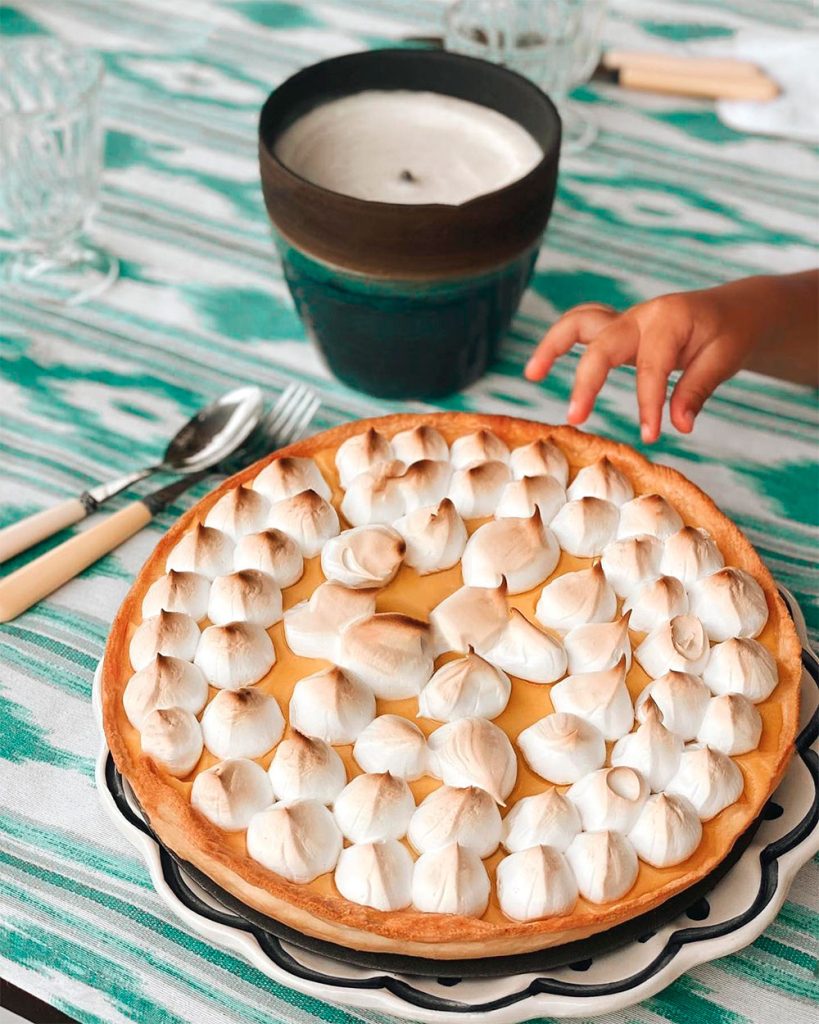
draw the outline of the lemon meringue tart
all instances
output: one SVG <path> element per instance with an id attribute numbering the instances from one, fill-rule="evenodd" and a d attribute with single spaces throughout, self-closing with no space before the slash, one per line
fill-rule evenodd
<path id="1" fill-rule="evenodd" d="M 345 425 L 296 443 L 226 481 L 184 515 L 158 544 L 117 614 L 104 657 L 103 724 L 114 759 L 163 844 L 245 905 L 304 934 L 358 950 L 444 959 L 476 958 L 529 952 L 585 938 L 656 908 L 715 870 L 762 811 L 791 757 L 798 719 L 801 645 L 770 574 L 741 531 L 692 482 L 625 446 L 567 428 L 501 417 L 448 413 L 392 416 Z"/>

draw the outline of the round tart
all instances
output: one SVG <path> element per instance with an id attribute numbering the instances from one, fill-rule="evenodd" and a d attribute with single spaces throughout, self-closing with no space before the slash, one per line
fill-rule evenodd
<path id="1" fill-rule="evenodd" d="M 246 904 L 305 934 L 354 948 L 436 958 L 486 957 L 530 951 L 579 939 L 651 910 L 713 871 L 760 812 L 788 765 L 797 727 L 801 652 L 795 630 L 767 569 L 739 529 L 692 482 L 622 445 L 574 430 L 503 417 L 447 413 L 393 416 L 341 426 L 277 452 L 222 484 L 181 518 L 149 557 L 116 617 L 103 661 L 104 728 L 116 763 L 163 843 Z"/>

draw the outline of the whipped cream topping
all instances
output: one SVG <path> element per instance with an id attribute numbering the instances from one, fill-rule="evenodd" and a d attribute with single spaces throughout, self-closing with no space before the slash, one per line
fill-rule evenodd
<path id="1" fill-rule="evenodd" d="M 432 675 L 434 664 L 429 624 L 399 613 L 377 613 L 353 623 L 343 631 L 339 644 L 337 661 L 350 676 L 369 687 L 378 699 L 401 699 L 418 695 Z"/>
<path id="2" fill-rule="evenodd" d="M 507 674 L 472 652 L 463 657 L 447 662 L 436 671 L 419 696 L 419 716 L 445 722 L 467 717 L 495 718 L 506 708 L 511 694 L 511 683 Z"/>
<path id="3" fill-rule="evenodd" d="M 677 616 L 651 631 L 634 651 L 635 658 L 650 677 L 657 678 L 671 671 L 700 675 L 709 659 L 710 649 L 707 635 L 701 621 L 694 615 L 686 614 Z"/>
<path id="4" fill-rule="evenodd" d="M 290 801 L 302 799 L 318 801 L 323 804 L 331 804 L 346 785 L 347 780 L 345 767 L 339 755 L 331 746 L 321 739 L 308 737 L 294 730 L 287 738 L 280 742 L 276 749 L 268 771 L 274 795 L 279 800 Z"/>
<path id="5" fill-rule="evenodd" d="M 755 704 L 767 699 L 776 687 L 778 680 L 777 663 L 771 654 L 762 644 L 751 638 L 733 638 L 712 646 L 708 662 L 703 672 L 703 680 L 715 695 L 734 693 L 742 694 Z"/>
<path id="6" fill-rule="evenodd" d="M 693 582 L 688 591 L 691 612 L 699 617 L 710 639 L 719 642 L 735 637 L 756 637 L 761 633 L 768 619 L 767 601 L 763 589 L 750 573 L 738 568 L 728 567 Z"/>
<path id="7" fill-rule="evenodd" d="M 436 654 L 446 651 L 467 652 L 470 648 L 485 652 L 499 637 L 509 619 L 509 611 L 506 601 L 507 587 L 505 581 L 497 588 L 463 587 L 455 591 L 434 607 L 430 613 L 430 623 L 433 635 L 433 643 Z"/>
<path id="8" fill-rule="evenodd" d="M 302 577 L 304 569 L 303 555 L 295 541 L 283 531 L 276 529 L 267 529 L 254 534 L 246 535 L 238 541 L 234 553 L 233 567 L 236 571 L 253 570 L 264 572 L 271 576 L 278 587 L 284 589 L 294 584 Z"/>
<path id="9" fill-rule="evenodd" d="M 419 508 L 397 519 L 393 525 L 406 543 L 405 562 L 422 576 L 447 569 L 457 564 L 460 559 L 467 541 L 466 527 L 451 500 L 446 498 L 437 504 Z"/>
<path id="10" fill-rule="evenodd" d="M 336 452 L 335 463 L 339 474 L 341 486 L 346 489 L 355 477 L 369 472 L 394 459 L 393 449 L 389 441 L 379 432 L 372 428 L 345 440 Z"/>
<path id="11" fill-rule="evenodd" d="M 397 478 L 397 489 L 402 502 L 402 513 L 407 513 L 436 504 L 443 500 L 446 496 L 452 472 L 451 466 L 446 462 L 425 459 L 414 463 L 408 467 L 402 475 Z"/>
<path id="12" fill-rule="evenodd" d="M 556 789 L 552 787 L 532 796 L 523 798 L 514 805 L 504 819 L 501 842 L 506 852 L 513 853 L 539 846 L 547 846 L 563 852 L 582 828 L 580 815 L 575 805 Z"/>
<path id="13" fill-rule="evenodd" d="M 129 655 L 132 666 L 137 671 L 145 667 L 159 654 L 177 658 L 187 661 L 192 661 L 200 641 L 200 631 L 194 619 L 182 612 L 162 611 L 155 615 L 143 620 L 134 632 L 129 645 Z"/>
<path id="14" fill-rule="evenodd" d="M 375 468 L 353 478 L 348 485 L 341 503 L 341 511 L 346 520 L 354 526 L 376 524 L 389 525 L 404 513 L 404 498 L 399 481 L 400 475 L 404 470 L 404 464 L 396 460 L 378 464 Z"/>
<path id="15" fill-rule="evenodd" d="M 414 866 L 412 858 L 404 846 L 395 839 L 382 842 L 354 844 L 342 850 L 335 870 L 334 879 L 336 887 L 342 896 L 354 903 L 387 912 L 402 910 L 410 905 L 413 870 Z"/>
<path id="16" fill-rule="evenodd" d="M 667 793 L 659 793 L 649 797 L 628 837 L 640 859 L 657 868 L 671 867 L 682 862 L 692 855 L 700 843 L 702 835 L 702 826 L 694 806 L 684 797 Z"/>
<path id="17" fill-rule="evenodd" d="M 482 655 L 490 662 L 506 672 L 528 681 L 538 683 L 549 683 L 561 677 L 566 672 L 566 653 L 560 641 L 546 633 L 533 624 L 516 608 L 511 608 L 505 627 L 490 646 L 481 648 Z"/>
<path id="18" fill-rule="evenodd" d="M 536 509 L 530 518 L 499 518 L 483 524 L 469 538 L 461 559 L 463 579 L 467 586 L 494 588 L 506 579 L 509 594 L 523 593 L 544 582 L 556 567 L 561 553 L 553 534 L 543 524 L 540 512 Z"/>
<path id="19" fill-rule="evenodd" d="M 452 477 L 449 489 L 449 496 L 461 516 L 466 519 L 487 517 L 494 514 L 500 500 L 504 488 L 510 479 L 510 471 L 508 465 L 501 461 L 480 462 L 455 471 Z"/>
<path id="20" fill-rule="evenodd" d="M 550 695 L 555 711 L 580 716 L 596 727 L 607 740 L 616 740 L 630 731 L 634 720 L 632 702 L 625 682 L 626 666 L 624 657 L 615 667 L 606 671 L 572 674 L 552 688 Z"/>
<path id="21" fill-rule="evenodd" d="M 170 775 L 181 778 L 189 774 L 198 762 L 202 752 L 203 742 L 200 724 L 190 711 L 180 707 L 165 708 L 150 711 L 143 719 L 141 725 L 141 751 L 163 766 Z"/>
<path id="22" fill-rule="evenodd" d="M 504 858 L 498 865 L 496 876 L 498 900 L 502 911 L 508 918 L 518 921 L 530 921 L 569 913 L 575 906 L 578 894 L 577 883 L 566 859 L 561 852 L 547 845 L 538 845 L 514 853 Z"/>
<path id="23" fill-rule="evenodd" d="M 350 677 L 337 667 L 331 667 L 301 679 L 295 685 L 289 705 L 289 718 L 291 726 L 304 735 L 318 737 L 333 745 L 353 743 L 361 732 L 375 717 L 376 704 L 374 695 L 368 687 Z"/>
<path id="24" fill-rule="evenodd" d="M 451 445 L 451 462 L 455 469 L 459 470 L 483 463 L 495 461 L 506 463 L 510 462 L 510 453 L 506 444 L 492 432 L 484 428 L 471 434 L 457 438 Z"/>
<path id="25" fill-rule="evenodd" d="M 566 796 L 578 809 L 584 829 L 589 832 L 609 830 L 626 834 L 634 824 L 649 794 L 648 784 L 639 772 L 629 766 L 616 766 L 598 770 L 577 781 L 568 789 Z"/>
<path id="26" fill-rule="evenodd" d="M 613 541 L 604 548 L 601 558 L 601 563 L 604 573 L 618 596 L 626 597 L 639 590 L 648 582 L 656 579 L 659 574 L 659 564 L 662 551 L 662 543 L 655 537 L 648 535 L 640 535 L 619 540 Z"/>
<path id="27" fill-rule="evenodd" d="M 663 790 L 677 770 L 683 747 L 683 740 L 664 726 L 662 711 L 649 694 L 640 708 L 640 723 L 635 731 L 624 736 L 615 743 L 610 756 L 612 766 L 628 766 L 639 772 L 646 780 L 652 792 Z"/>
<path id="28" fill-rule="evenodd" d="M 236 690 L 221 690 L 208 705 L 202 717 L 201 725 L 205 745 L 209 751 L 219 758 L 254 758 L 262 756 L 276 745 L 282 736 L 285 724 L 279 705 L 274 697 L 256 689 L 242 688 Z"/>
<path id="29" fill-rule="evenodd" d="M 677 616 L 686 614 L 689 610 L 688 596 L 681 581 L 671 576 L 661 576 L 656 579 L 648 582 L 625 598 L 623 605 L 623 612 L 630 612 L 630 628 L 635 631 L 648 633 Z"/>
<path id="30" fill-rule="evenodd" d="M 172 570 L 197 573 L 210 579 L 229 572 L 233 566 L 233 558 L 234 544 L 231 538 L 223 531 L 198 523 L 194 528 L 185 532 L 169 554 L 166 561 L 166 571 Z"/>
<path id="31" fill-rule="evenodd" d="M 729 755 L 741 755 L 757 748 L 762 733 L 762 721 L 758 710 L 747 698 L 739 694 L 727 694 L 711 698 L 708 703 L 697 736 L 698 742 Z"/>
<path id="32" fill-rule="evenodd" d="M 305 884 L 336 867 L 342 848 L 342 837 L 332 815 L 323 804 L 315 800 L 304 799 L 277 803 L 255 814 L 248 825 L 246 841 L 248 854 L 263 866 L 291 882 Z"/>
<path id="33" fill-rule="evenodd" d="M 183 613 L 198 621 L 206 616 L 210 587 L 210 583 L 207 578 L 196 573 L 171 570 L 153 582 L 145 594 L 142 605 L 142 618 L 149 618 L 164 610 Z"/>
<path id="34" fill-rule="evenodd" d="M 197 715 L 206 704 L 208 693 L 208 685 L 202 673 L 188 661 L 160 654 L 140 670 L 130 677 L 123 694 L 123 705 L 128 721 L 139 730 L 146 716 L 154 711 L 178 707 Z"/>
<path id="35" fill-rule="evenodd" d="M 550 523 L 550 527 L 555 534 L 561 547 L 568 553 L 577 557 L 593 557 L 601 554 L 603 550 L 615 537 L 619 515 L 618 507 L 611 502 L 592 496 L 587 496 L 574 500 L 570 500 L 561 507 Z"/>
<path id="36" fill-rule="evenodd" d="M 491 856 L 499 845 L 502 826 L 501 817 L 496 803 L 486 791 L 477 787 L 459 788 L 443 785 L 428 795 L 416 809 L 409 823 L 408 838 L 414 849 L 421 854 L 457 843 L 475 851 L 480 858 Z"/>
<path id="37" fill-rule="evenodd" d="M 646 721 L 654 714 L 649 700 L 660 710 L 664 727 L 685 741 L 694 739 L 699 729 L 710 695 L 708 689 L 700 678 L 687 673 L 671 671 L 651 682 L 641 693 L 637 699 L 635 710 L 636 716 L 640 722 Z"/>
<path id="38" fill-rule="evenodd" d="M 662 541 L 683 528 L 684 523 L 678 512 L 665 498 L 658 494 L 638 495 L 621 506 L 617 537 L 621 539 L 644 535 L 650 535 Z"/>
<path id="39" fill-rule="evenodd" d="M 710 820 L 726 807 L 738 800 L 744 790 L 744 780 L 741 770 L 729 756 L 706 746 L 685 748 L 681 756 L 679 768 L 667 786 L 666 792 L 683 796 L 690 801 L 702 821 Z"/>
<path id="40" fill-rule="evenodd" d="M 382 525 L 369 525 L 346 530 L 326 543 L 321 553 L 321 567 L 326 578 L 353 589 L 385 586 L 394 578 L 402 562 L 406 549 L 406 543 L 400 534 L 390 527 Z"/>
<path id="41" fill-rule="evenodd" d="M 248 534 L 263 531 L 271 504 L 265 495 L 249 487 L 239 486 L 228 491 L 210 508 L 205 519 L 205 526 L 222 531 L 235 541 Z"/>
<path id="42" fill-rule="evenodd" d="M 505 733 L 491 722 L 481 718 L 463 718 L 441 726 L 428 737 L 428 747 L 431 757 L 430 771 L 449 786 L 458 787 L 476 786 L 487 791 L 497 803 L 502 805 L 513 789 L 517 776 L 517 760 L 511 744 Z"/>
<path id="43" fill-rule="evenodd" d="M 604 671 L 614 668 L 624 657 L 627 672 L 631 664 L 631 646 L 629 636 L 629 615 L 627 613 L 615 622 L 592 623 L 576 626 L 563 638 L 568 662 L 568 671 L 572 674 Z"/>
<path id="44" fill-rule="evenodd" d="M 706 530 L 700 528 L 686 526 L 666 538 L 660 561 L 660 574 L 677 577 L 687 586 L 702 577 L 710 574 L 723 567 L 724 560 L 717 546 Z"/>
<path id="45" fill-rule="evenodd" d="M 399 432 L 392 439 L 392 448 L 395 458 L 410 466 L 415 463 L 424 460 L 440 461 L 445 462 L 449 461 L 449 448 L 447 442 L 438 430 L 426 424 L 421 425 Z"/>
<path id="46" fill-rule="evenodd" d="M 486 870 L 478 854 L 473 850 L 454 843 L 447 847 L 422 854 L 415 863 L 412 884 L 412 904 L 418 910 L 429 913 L 437 913 L 479 917 L 485 912 L 489 902 L 490 882 Z"/>
<path id="47" fill-rule="evenodd" d="M 388 772 L 398 778 L 413 781 L 427 773 L 427 746 L 425 736 L 415 723 L 396 714 L 385 714 L 377 717 L 361 731 L 353 746 L 353 756 L 358 765 L 367 773 Z"/>
<path id="48" fill-rule="evenodd" d="M 328 502 L 333 492 L 313 459 L 288 456 L 283 456 L 270 462 L 257 476 L 253 483 L 253 488 L 262 494 L 273 504 L 295 496 L 310 489 Z"/>
<path id="49" fill-rule="evenodd" d="M 580 469 L 566 491 L 569 501 L 590 497 L 601 499 L 619 506 L 631 500 L 635 495 L 629 478 L 605 456 L 595 462 Z"/>
<path id="50" fill-rule="evenodd" d="M 566 502 L 566 494 L 559 482 L 554 477 L 543 475 L 510 480 L 503 488 L 495 513 L 496 517 L 530 518 L 537 508 L 544 524 L 548 524 Z"/>
<path id="51" fill-rule="evenodd" d="M 544 626 L 561 631 L 569 631 L 580 625 L 591 623 L 610 622 L 616 615 L 617 599 L 613 589 L 607 579 L 600 564 L 596 563 L 590 568 L 563 574 L 546 585 L 542 590 L 535 612 L 537 618 Z"/>
<path id="52" fill-rule="evenodd" d="M 268 524 L 270 528 L 281 530 L 293 539 L 305 558 L 312 558 L 320 553 L 326 541 L 338 534 L 340 529 L 338 516 L 334 507 L 314 490 L 310 489 L 276 502 L 271 507 L 268 517 Z"/>
<path id="53" fill-rule="evenodd" d="M 377 842 L 400 839 L 405 835 L 415 808 L 414 798 L 405 780 L 392 776 L 389 772 L 361 774 L 353 778 L 335 799 L 333 811 L 336 822 L 343 836 L 354 843 Z"/>
<path id="54" fill-rule="evenodd" d="M 594 904 L 608 903 L 625 895 L 633 886 L 637 878 L 639 867 L 635 849 L 626 837 L 615 831 L 580 832 L 568 848 L 565 855 L 577 882 L 580 894 Z"/>
<path id="55" fill-rule="evenodd" d="M 195 655 L 195 663 L 201 670 L 210 684 L 219 689 L 237 689 L 257 682 L 265 676 L 275 663 L 276 657 L 272 641 L 262 626 L 247 622 L 236 621 L 221 625 L 208 626 L 202 633 Z"/>
<path id="56" fill-rule="evenodd" d="M 271 804 L 273 799 L 272 789 L 266 771 L 253 761 L 245 758 L 232 758 L 218 763 L 198 774 L 194 780 L 190 796 L 192 806 L 213 824 L 226 831 L 232 832 L 244 830 L 256 814 Z"/>
<path id="57" fill-rule="evenodd" d="M 308 599 L 297 604 L 284 613 L 284 630 L 286 642 L 293 653 L 303 657 L 335 660 L 341 633 L 354 622 L 372 615 L 375 610 L 376 599 L 374 591 L 349 589 L 338 583 L 329 581 L 319 585 Z"/>
<path id="58" fill-rule="evenodd" d="M 554 713 L 546 716 L 524 730 L 517 736 L 517 744 L 530 768 L 542 778 L 557 785 L 572 784 L 603 765 L 606 757 L 606 747 L 602 732 L 587 720 L 574 714 L 564 713 Z"/>
<path id="59" fill-rule="evenodd" d="M 568 480 L 569 470 L 568 460 L 560 448 L 552 442 L 540 439 L 514 449 L 510 456 L 510 465 L 515 479 L 521 479 L 528 476 L 533 477 L 544 475 L 552 477 L 565 489 Z"/>
<path id="60" fill-rule="evenodd" d="M 215 578 L 211 586 L 207 614 L 213 624 L 221 625 L 234 621 L 247 621 L 267 629 L 282 618 L 282 598 L 281 591 L 272 576 L 259 570 L 248 569 Z"/>

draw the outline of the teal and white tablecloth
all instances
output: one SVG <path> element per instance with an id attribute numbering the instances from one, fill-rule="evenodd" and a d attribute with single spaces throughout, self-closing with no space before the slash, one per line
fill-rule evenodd
<path id="1" fill-rule="evenodd" d="M 0 293 L 0 522 L 4 523 L 156 457 L 169 433 L 200 404 L 236 384 L 258 382 L 273 396 L 293 377 L 313 384 L 324 398 L 317 427 L 396 408 L 345 389 L 326 375 L 293 310 L 271 244 L 257 180 L 255 126 L 259 107 L 269 89 L 299 67 L 322 57 L 440 31 L 444 5 L 436 0 L 313 0 L 309 2 L 162 0 L 16 0 L 0 6 L 2 35 L 49 31 L 102 52 L 108 69 L 103 105 L 107 134 L 104 187 L 92 234 L 121 259 L 122 279 L 99 300 L 70 311 L 27 305 Z M 90 707 L 91 680 L 111 619 L 133 575 L 182 505 L 16 622 L 0 627 L 0 975 L 87 1023 L 133 1021 L 152 1024 L 383 1020 L 377 1014 L 340 1010 L 285 989 L 185 931 L 154 895 L 143 865 L 101 812 L 92 777 L 98 738 Z M 739 134 L 721 124 L 710 105 L 589 86 L 577 95 L 601 130 L 595 148 L 562 169 L 556 205 L 534 280 L 492 373 L 468 392 L 441 405 L 561 421 L 576 358 L 564 358 L 544 389 L 522 381 L 521 368 L 546 325 L 575 302 L 598 299 L 620 307 L 664 291 L 706 286 L 753 272 L 802 270 L 816 260 L 819 151 L 806 145 Z M 702 485 L 745 529 L 777 577 L 799 597 L 815 639 L 819 630 L 815 395 L 805 389 L 744 373 L 718 391 L 689 439 L 668 434 L 654 452 Z M 749 949 L 693 971 L 641 1006 L 608 1018 L 608 1022 L 806 1022 L 817 995 L 819 871 L 815 862 L 802 870 L 777 921 Z M 816 32 L 818 19 L 809 0 L 623 1 L 613 4 L 606 33 L 609 42 L 649 48 L 731 37 L 739 30 Z M 589 427 L 637 445 L 633 371 L 615 372 Z"/>

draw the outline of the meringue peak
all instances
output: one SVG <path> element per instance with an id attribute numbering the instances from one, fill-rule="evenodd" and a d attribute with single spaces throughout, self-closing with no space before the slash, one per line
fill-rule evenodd
<path id="1" fill-rule="evenodd" d="M 498 461 L 504 463 L 508 463 L 510 456 L 509 450 L 505 443 L 492 432 L 486 429 L 480 429 L 476 432 L 457 438 L 451 445 L 451 458 L 452 464 L 457 470 L 469 468 L 478 464 Z"/>
<path id="2" fill-rule="evenodd" d="M 431 610 L 430 617 L 436 653 L 447 651 L 466 652 L 470 646 L 479 651 L 485 651 L 498 639 L 509 618 L 509 611 L 506 601 L 508 587 L 503 577 L 498 587 L 490 588 L 464 586 L 452 593 Z"/>
<path id="3" fill-rule="evenodd" d="M 512 746 L 504 732 L 488 720 L 474 717 L 460 719 L 437 728 L 428 739 L 428 748 L 434 760 L 434 773 L 447 785 L 455 787 L 476 786 L 487 791 L 501 806 L 513 789 L 517 776 L 517 761 Z"/>
<path id="4" fill-rule="evenodd" d="M 595 462 L 581 468 L 568 488 L 567 495 L 570 501 L 590 497 L 607 501 L 620 506 L 634 498 L 633 488 L 629 479 L 606 455 Z"/>
<path id="5" fill-rule="evenodd" d="M 511 468 L 515 479 L 545 475 L 554 478 L 564 490 L 568 480 L 569 468 L 568 461 L 560 448 L 552 442 L 544 439 L 538 439 L 513 450 L 510 457 Z"/>
<path id="6" fill-rule="evenodd" d="M 467 529 L 450 498 L 444 498 L 438 504 L 415 509 L 395 521 L 394 528 L 403 538 L 406 544 L 405 562 L 422 576 L 450 568 L 459 562 L 467 541 Z"/>
<path id="7" fill-rule="evenodd" d="M 502 492 L 510 477 L 510 470 L 505 462 L 498 460 L 475 463 L 465 467 L 456 469 L 452 477 L 449 490 L 449 495 L 459 513 L 464 519 L 483 518 L 494 514 L 500 500 Z"/>
<path id="8" fill-rule="evenodd" d="M 468 586 L 492 588 L 498 586 L 505 578 L 508 594 L 516 594 L 530 590 L 547 579 L 558 563 L 560 552 L 556 541 L 550 530 L 544 527 L 540 511 L 537 507 L 529 518 L 506 517 L 492 520 L 479 527 L 468 540 L 461 559 L 464 584 Z"/>
<path id="9" fill-rule="evenodd" d="M 292 456 L 282 456 L 273 460 L 258 474 L 253 483 L 253 488 L 275 503 L 295 496 L 307 490 L 311 490 L 325 500 L 329 501 L 332 492 L 317 465 L 312 459 Z"/>
<path id="10" fill-rule="evenodd" d="M 449 460 L 449 448 L 446 441 L 437 429 L 427 424 L 422 424 L 397 433 L 392 439 L 392 446 L 395 457 L 409 466 L 416 462 L 423 460 L 432 460 L 445 462 Z"/>
<path id="11" fill-rule="evenodd" d="M 193 528 L 185 532 L 169 554 L 166 561 L 166 571 L 175 570 L 197 573 L 210 579 L 230 571 L 233 557 L 233 542 L 229 536 L 221 530 L 197 522 Z"/>
<path id="12" fill-rule="evenodd" d="M 344 531 L 326 543 L 321 553 L 322 570 L 326 578 L 355 589 L 383 586 L 392 580 L 398 571 L 406 551 L 406 542 L 400 534 L 390 527 L 373 524 Z"/>
<path id="13" fill-rule="evenodd" d="M 619 518 L 619 510 L 615 503 L 593 496 L 588 495 L 575 499 L 571 499 L 560 508 L 550 523 L 550 527 L 555 534 L 561 547 L 570 554 L 577 557 L 591 557 L 598 556 L 615 535 Z"/>
<path id="14" fill-rule="evenodd" d="M 266 497 L 258 491 L 246 486 L 239 486 L 228 491 L 210 508 L 205 519 L 205 525 L 223 531 L 236 542 L 245 534 L 258 532 L 264 528 L 270 504 Z"/>
<path id="15" fill-rule="evenodd" d="M 340 479 L 341 486 L 346 489 L 356 476 L 369 472 L 381 465 L 392 460 L 394 456 L 392 446 L 383 435 L 371 426 L 364 431 L 345 440 L 337 451 L 335 460 Z"/>
<path id="16" fill-rule="evenodd" d="M 370 687 L 379 699 L 400 699 L 418 695 L 431 676 L 434 668 L 430 628 L 428 624 L 397 612 L 374 614 L 354 622 L 343 631 L 339 645 L 338 662 L 353 678 Z"/>
<path id="17" fill-rule="evenodd" d="M 276 501 L 271 507 L 268 519 L 269 526 L 278 529 L 287 534 L 296 542 L 304 558 L 314 557 L 319 554 L 325 542 L 339 533 L 340 527 L 338 516 L 334 507 L 314 489 L 307 489 L 286 498 Z"/>

